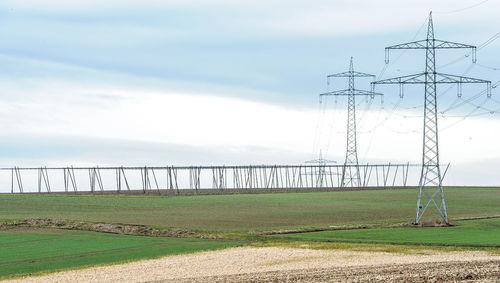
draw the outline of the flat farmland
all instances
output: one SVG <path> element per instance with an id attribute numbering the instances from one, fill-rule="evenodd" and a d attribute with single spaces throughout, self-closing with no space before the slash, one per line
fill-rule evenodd
<path id="1" fill-rule="evenodd" d="M 0 195 L 0 221 L 4 222 L 32 218 L 44 218 L 101 223 L 114 223 L 144 225 L 168 229 L 184 229 L 189 231 L 226 233 L 231 232 L 243 233 L 282 230 L 327 229 L 332 226 L 369 225 L 389 225 L 411 221 L 414 216 L 417 190 L 402 189 L 400 190 L 378 190 L 356 191 L 270 193 L 250 194 L 183 196 L 166 196 L 94 195 L 42 194 L 28 194 L 18 195 L 4 194 Z M 445 192 L 450 219 L 468 217 L 500 215 L 500 188 L 447 188 Z"/>
<path id="2" fill-rule="evenodd" d="M 12 194 L 0 194 L 0 278 L 12 277 L 22 282 L 27 279 L 18 276 L 93 266 L 98 269 L 86 269 L 56 273 L 29 279 L 34 282 L 47 281 L 84 281 L 89 278 L 89 273 L 105 280 L 116 278 L 133 281 L 136 275 L 122 271 L 135 268 L 147 273 L 140 275 L 147 279 L 151 271 L 158 275 L 150 280 L 171 278 L 164 274 L 177 260 L 173 255 L 245 245 L 248 250 L 223 250 L 229 252 L 243 253 L 249 262 L 269 256 L 269 248 L 276 248 L 276 259 L 264 262 L 271 273 L 256 274 L 252 273 L 262 269 L 261 265 L 252 266 L 244 264 L 252 276 L 281 276 L 279 272 L 305 278 L 317 273 L 313 269 L 323 265 L 325 276 L 342 276 L 332 263 L 332 258 L 345 257 L 339 264 L 352 265 L 352 256 L 359 259 L 360 268 L 352 266 L 350 273 L 365 272 L 363 258 L 380 255 L 383 264 L 392 264 L 387 276 L 398 275 L 399 256 L 407 257 L 417 253 L 419 259 L 421 254 L 442 254 L 442 261 L 453 261 L 458 258 L 481 271 L 472 278 L 494 278 L 496 271 L 492 268 L 498 261 L 500 222 L 500 188 L 446 188 L 446 196 L 449 215 L 455 226 L 418 228 L 399 224 L 411 222 L 415 212 L 416 189 L 387 190 L 306 192 L 179 196 L 135 195 Z M 214 272 L 200 271 L 200 282 L 207 281 L 203 274 L 220 275 L 229 280 L 238 278 L 234 270 L 218 270 L 209 264 L 221 267 L 244 263 L 243 257 L 227 257 L 225 252 L 221 251 L 221 257 L 214 261 L 213 252 L 180 256 L 179 264 L 187 263 L 185 274 L 171 273 L 172 278 L 188 278 L 192 273 L 192 261 L 199 257 L 198 264 Z M 94 227 L 117 227 L 140 228 L 154 233 L 137 233 L 124 229 L 104 232 Z M 106 265 L 159 257 L 157 261 L 139 261 L 130 265 Z M 293 262 L 282 261 L 283 255 L 296 257 Z M 302 266 L 309 264 L 306 270 L 284 271 Z M 161 237 L 175 231 L 181 231 L 174 237 Z M 422 264 L 430 264 L 434 257 L 430 256 Z M 457 256 L 456 251 L 464 250 L 465 256 Z M 304 233 L 274 234 L 283 231 Z M 150 263 L 158 264 L 145 272 L 144 267 L 150 268 Z M 478 217 L 490 219 L 459 220 Z M 217 237 L 222 239 L 201 239 L 204 237 Z M 130 278 L 121 278 L 128 273 Z M 157 235 L 155 237 L 136 235 Z M 313 265 L 310 255 L 315 258 Z M 469 256 L 476 257 L 471 262 Z M 79 223 L 84 226 L 71 226 Z"/>
<path id="3" fill-rule="evenodd" d="M 30 274 L 79 267 L 143 259 L 175 254 L 190 253 L 197 251 L 219 249 L 240 245 L 235 241 L 213 240 L 185 238 L 151 237 L 80 231 L 74 231 L 54 229 L 17 229 L 6 231 L 0 231 L 0 278 L 13 275 Z"/>

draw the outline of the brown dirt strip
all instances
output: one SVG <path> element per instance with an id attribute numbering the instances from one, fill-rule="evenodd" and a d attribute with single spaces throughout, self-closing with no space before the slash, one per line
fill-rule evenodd
<path id="1" fill-rule="evenodd" d="M 193 238 L 208 238 L 210 239 L 227 238 L 220 234 L 207 232 L 203 233 L 195 232 L 184 229 L 164 229 L 146 226 L 146 225 L 121 224 L 113 223 L 94 223 L 78 221 L 74 221 L 51 219 L 34 218 L 32 219 L 27 219 L 0 223 L 0 231 L 24 228 L 48 228 L 89 231 L 109 233 L 146 236 L 190 237 Z M 392 225 L 364 225 L 342 226 L 333 226 L 328 228 L 314 229 L 297 229 L 270 231 L 254 232 L 253 235 L 261 236 L 311 232 L 339 230 L 367 229 L 380 228 L 390 228 L 413 227 L 418 227 L 410 223 L 400 223 Z M 492 218 L 500 218 L 500 215 L 491 215 L 489 216 L 483 216 L 460 218 L 454 219 L 454 221 L 489 219 Z M 422 222 L 417 226 L 422 227 L 429 227 L 444 226 L 447 224 L 435 222 Z"/>
<path id="2" fill-rule="evenodd" d="M 496 282 L 500 281 L 500 260 L 495 261 L 463 262 L 427 263 L 399 265 L 390 265 L 374 267 L 358 267 L 336 268 L 312 269 L 303 269 L 287 271 L 280 271 L 232 275 L 190 278 L 175 281 L 177 282 L 472 282 Z M 155 282 L 168 282 L 167 280 Z"/>
<path id="3" fill-rule="evenodd" d="M 147 236 L 157 236 L 180 237 L 212 238 L 217 238 L 217 235 L 197 233 L 181 229 L 162 229 L 151 227 L 144 225 L 120 224 L 108 223 L 94 223 L 78 221 L 73 221 L 50 219 L 26 219 L 22 220 L 0 223 L 0 231 L 24 228 L 28 229 L 33 228 L 48 228 L 72 230 L 91 231 L 108 233 L 134 235 Z"/>
<path id="4" fill-rule="evenodd" d="M 235 281 L 266 282 L 289 281 L 296 282 L 335 281 L 362 282 L 399 281 L 417 282 L 424 281 L 447 281 L 476 280 L 495 281 L 500 279 L 500 255 L 482 251 L 453 251 L 415 250 L 404 253 L 397 253 L 343 250 L 317 250 L 302 248 L 254 247 L 241 247 L 184 255 L 168 256 L 162 258 L 59 272 L 40 276 L 19 278 L 11 282 L 142 282 L 147 281 L 174 282 L 231 282 Z"/>

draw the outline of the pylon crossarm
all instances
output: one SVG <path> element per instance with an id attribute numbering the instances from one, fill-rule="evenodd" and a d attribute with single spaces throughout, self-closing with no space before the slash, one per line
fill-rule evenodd
<path id="1" fill-rule="evenodd" d="M 398 77 L 375 81 L 371 83 L 372 87 L 375 85 L 380 84 L 416 84 L 425 83 L 425 73 L 418 73 L 420 74 L 416 74 Z"/>
<path id="2" fill-rule="evenodd" d="M 377 76 L 371 74 L 354 71 L 351 72 L 349 71 L 345 72 L 344 72 L 328 75 L 327 78 L 338 77 L 375 77 Z"/>
<path id="3" fill-rule="evenodd" d="M 476 63 L 477 59 L 476 52 L 476 46 L 447 41 L 442 40 L 434 39 L 432 34 L 432 37 L 424 40 L 415 41 L 396 45 L 390 46 L 385 48 L 385 63 L 388 64 L 389 62 L 389 51 L 392 50 L 415 49 L 465 49 L 471 49 L 472 57 L 472 62 Z"/>
<path id="4" fill-rule="evenodd" d="M 364 95 L 368 96 L 383 95 L 383 94 L 369 91 L 354 89 L 352 90 L 347 89 L 343 90 L 333 91 L 326 93 L 320 94 L 320 96 L 334 96 L 351 95 L 349 94 L 356 95 Z"/>
<path id="5" fill-rule="evenodd" d="M 434 48 L 439 49 L 447 49 L 452 48 L 461 49 L 459 48 L 472 49 L 474 53 L 475 52 L 476 46 L 459 43 L 448 41 L 434 39 Z"/>
<path id="6" fill-rule="evenodd" d="M 395 49 L 426 49 L 427 47 L 427 40 L 418 40 L 420 41 L 416 41 L 405 43 L 399 44 L 391 46 L 385 48 L 386 50 Z"/>
<path id="7" fill-rule="evenodd" d="M 420 40 L 391 46 L 384 48 L 387 50 L 396 49 L 425 49 L 429 48 L 430 44 L 428 45 L 428 41 L 429 40 L 425 39 L 424 40 Z M 433 48 L 437 49 L 460 48 L 472 49 L 476 49 L 476 46 L 464 44 L 448 41 L 436 39 L 433 39 L 434 44 Z"/>
<path id="8" fill-rule="evenodd" d="M 384 84 L 426 84 L 425 78 L 426 74 L 424 73 L 417 74 L 404 76 L 386 79 L 372 82 L 371 85 Z M 441 73 L 436 73 L 436 83 L 478 83 L 482 83 L 491 84 L 491 81 L 473 78 L 469 77 L 459 76 Z"/>
<path id="9" fill-rule="evenodd" d="M 480 83 L 491 84 L 491 81 L 480 79 L 473 78 L 469 77 L 459 76 L 441 73 L 436 73 L 436 83 Z"/>

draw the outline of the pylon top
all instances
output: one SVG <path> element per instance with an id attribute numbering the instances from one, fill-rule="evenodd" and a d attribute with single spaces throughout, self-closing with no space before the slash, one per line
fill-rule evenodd
<path id="1" fill-rule="evenodd" d="M 428 25 L 427 40 L 434 40 L 434 34 L 433 25 L 432 14 L 432 10 L 429 14 Z"/>

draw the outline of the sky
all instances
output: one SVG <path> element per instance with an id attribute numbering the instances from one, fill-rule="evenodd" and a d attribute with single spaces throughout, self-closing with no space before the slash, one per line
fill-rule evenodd
<path id="1" fill-rule="evenodd" d="M 239 164 L 299 164 L 322 156 L 341 164 L 345 156 L 346 114 L 346 97 L 326 98 L 319 103 L 319 94 L 331 90 L 348 88 L 345 80 L 334 80 L 327 85 L 326 75 L 348 70 L 351 55 L 356 70 L 374 74 L 380 79 L 422 72 L 425 65 L 425 54 L 421 51 L 393 52 L 388 65 L 384 64 L 384 47 L 425 38 L 428 15 L 432 10 L 436 38 L 478 46 L 478 63 L 472 65 L 469 50 L 439 50 L 436 64 L 439 72 L 468 76 L 498 82 L 500 78 L 499 40 L 495 37 L 500 31 L 500 0 L 412 1 L 378 0 L 282 1 L 174 0 L 170 1 L 50 0 L 3 0 L 0 6 L 0 167 L 89 165 L 112 166 L 204 165 Z M 455 86 L 440 87 L 438 103 L 441 163 L 451 163 L 447 184 L 480 185 L 499 185 L 500 153 L 496 142 L 500 137 L 500 99 L 497 88 L 492 89 L 492 99 L 480 94 L 484 86 L 464 86 L 462 98 L 458 98 Z M 423 86 L 407 87 L 401 99 L 398 86 L 376 88 L 385 95 L 373 100 L 357 97 L 358 157 L 361 163 L 420 163 L 422 154 Z M 370 80 L 356 80 L 356 88 L 370 89 Z"/>

